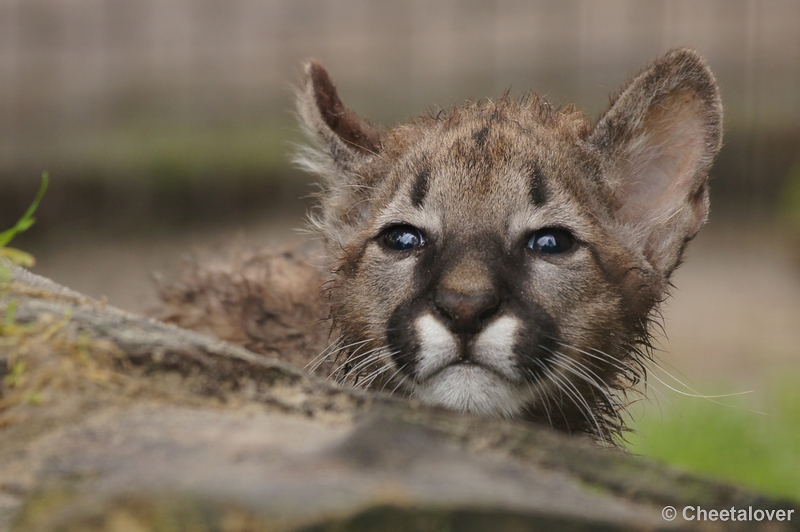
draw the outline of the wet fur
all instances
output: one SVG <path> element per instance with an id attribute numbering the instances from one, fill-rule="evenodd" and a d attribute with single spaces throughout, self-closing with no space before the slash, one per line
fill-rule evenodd
<path id="1" fill-rule="evenodd" d="M 316 271 L 325 297 L 297 322 L 330 311 L 328 348 L 321 347 L 318 333 L 296 326 L 310 337 L 292 361 L 306 360 L 316 351 L 311 369 L 323 368 L 341 382 L 413 395 L 425 401 L 486 415 L 525 418 L 609 441 L 622 430 L 626 394 L 640 380 L 651 357 L 650 329 L 685 247 L 706 221 L 708 206 L 708 171 L 721 142 L 722 111 L 715 79 L 695 51 L 674 50 L 642 71 L 622 89 L 595 126 L 573 107 L 557 110 L 536 95 L 471 103 L 386 130 L 371 127 L 343 105 L 324 67 L 309 61 L 298 97 L 299 115 L 316 146 L 301 150 L 297 162 L 321 178 L 322 192 L 310 222 L 322 238 L 327 266 Z M 193 327 L 183 316 L 191 306 L 199 327 L 266 352 L 283 341 L 262 332 L 275 327 L 262 325 L 261 340 L 239 325 L 254 315 L 281 316 L 285 300 L 313 300 L 308 277 L 296 284 L 298 297 L 273 274 L 258 276 L 248 289 L 262 305 L 254 311 L 243 309 L 251 295 L 228 297 L 228 306 L 185 299 L 197 286 L 235 284 L 240 269 L 234 266 L 215 276 L 200 272 L 167 295 L 170 320 Z M 437 302 L 440 295 L 471 297 L 489 294 L 500 303 L 470 331 L 459 331 Z M 576 236 L 576 248 L 560 256 L 537 256 L 524 246 L 534 230 L 561 227 Z M 426 245 L 403 255 L 381 247 L 381 233 L 393 224 L 410 224 L 425 231 Z M 209 323 L 225 307 L 224 327 Z M 288 268 L 283 275 L 301 275 Z"/>

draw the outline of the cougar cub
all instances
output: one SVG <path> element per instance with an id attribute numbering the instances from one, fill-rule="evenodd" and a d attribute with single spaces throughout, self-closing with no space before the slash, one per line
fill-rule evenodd
<path id="1" fill-rule="evenodd" d="M 594 126 L 575 108 L 556 109 L 536 95 L 471 103 L 386 130 L 371 127 L 343 105 L 323 65 L 309 61 L 298 103 L 300 116 L 318 146 L 301 151 L 299 164 L 322 179 L 319 208 L 311 220 L 321 235 L 328 264 L 324 287 L 333 327 L 333 345 L 319 357 L 336 361 L 333 372 L 341 382 L 407 394 L 429 404 L 489 416 L 538 420 L 570 432 L 585 432 L 606 440 L 622 428 L 621 412 L 625 391 L 638 381 L 650 356 L 649 327 L 687 244 L 706 221 L 708 210 L 708 170 L 721 144 L 722 110 L 715 78 L 695 51 L 680 48 L 655 61 L 625 86 Z"/>

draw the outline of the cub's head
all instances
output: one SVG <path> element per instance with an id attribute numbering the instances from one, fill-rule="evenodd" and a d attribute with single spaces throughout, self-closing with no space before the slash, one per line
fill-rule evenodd
<path id="1" fill-rule="evenodd" d="M 571 106 L 558 111 L 537 96 L 474 103 L 387 130 L 373 129 L 342 104 L 324 67 L 308 62 L 298 112 L 319 147 L 302 152 L 299 162 L 322 178 L 321 204 L 313 219 L 323 237 L 332 273 L 327 289 L 337 339 L 329 354 L 338 358 L 337 378 L 361 385 L 402 391 L 430 404 L 491 416 L 537 419 L 571 432 L 588 432 L 604 439 L 620 429 L 620 395 L 639 378 L 648 352 L 648 325 L 687 244 L 705 222 L 708 211 L 707 173 L 721 142 L 722 111 L 715 80 L 701 58 L 693 51 L 676 49 L 633 78 L 594 126 Z"/>

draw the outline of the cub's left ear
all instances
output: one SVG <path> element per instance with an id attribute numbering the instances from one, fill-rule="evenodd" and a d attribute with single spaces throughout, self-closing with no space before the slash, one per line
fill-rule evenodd
<path id="1" fill-rule="evenodd" d="M 705 222 L 708 214 L 708 171 L 721 145 L 722 131 L 722 107 L 715 79 L 703 60 L 696 52 L 686 49 L 678 49 L 657 60 L 628 84 L 616 98 L 589 135 L 589 139 L 601 152 L 605 174 L 613 192 L 612 207 L 616 220 L 629 229 L 630 237 L 656 269 L 666 277 L 679 265 L 685 243 L 694 237 Z"/>
<path id="2" fill-rule="evenodd" d="M 379 132 L 361 119 L 341 101 L 326 69 L 318 62 L 311 60 L 304 65 L 304 76 L 302 89 L 297 96 L 298 111 L 305 125 L 321 142 L 325 150 L 339 170 L 347 170 L 358 158 L 379 153 L 381 146 Z"/>

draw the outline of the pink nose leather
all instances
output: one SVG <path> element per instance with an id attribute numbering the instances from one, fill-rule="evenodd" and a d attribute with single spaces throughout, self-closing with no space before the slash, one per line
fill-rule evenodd
<path id="1" fill-rule="evenodd" d="M 482 326 L 482 322 L 492 316 L 496 311 L 499 304 L 499 299 L 494 293 L 474 294 L 468 295 L 446 290 L 444 291 L 437 291 L 434 302 L 438 310 L 448 321 L 448 325 L 453 332 L 473 334 L 479 332 Z"/>

